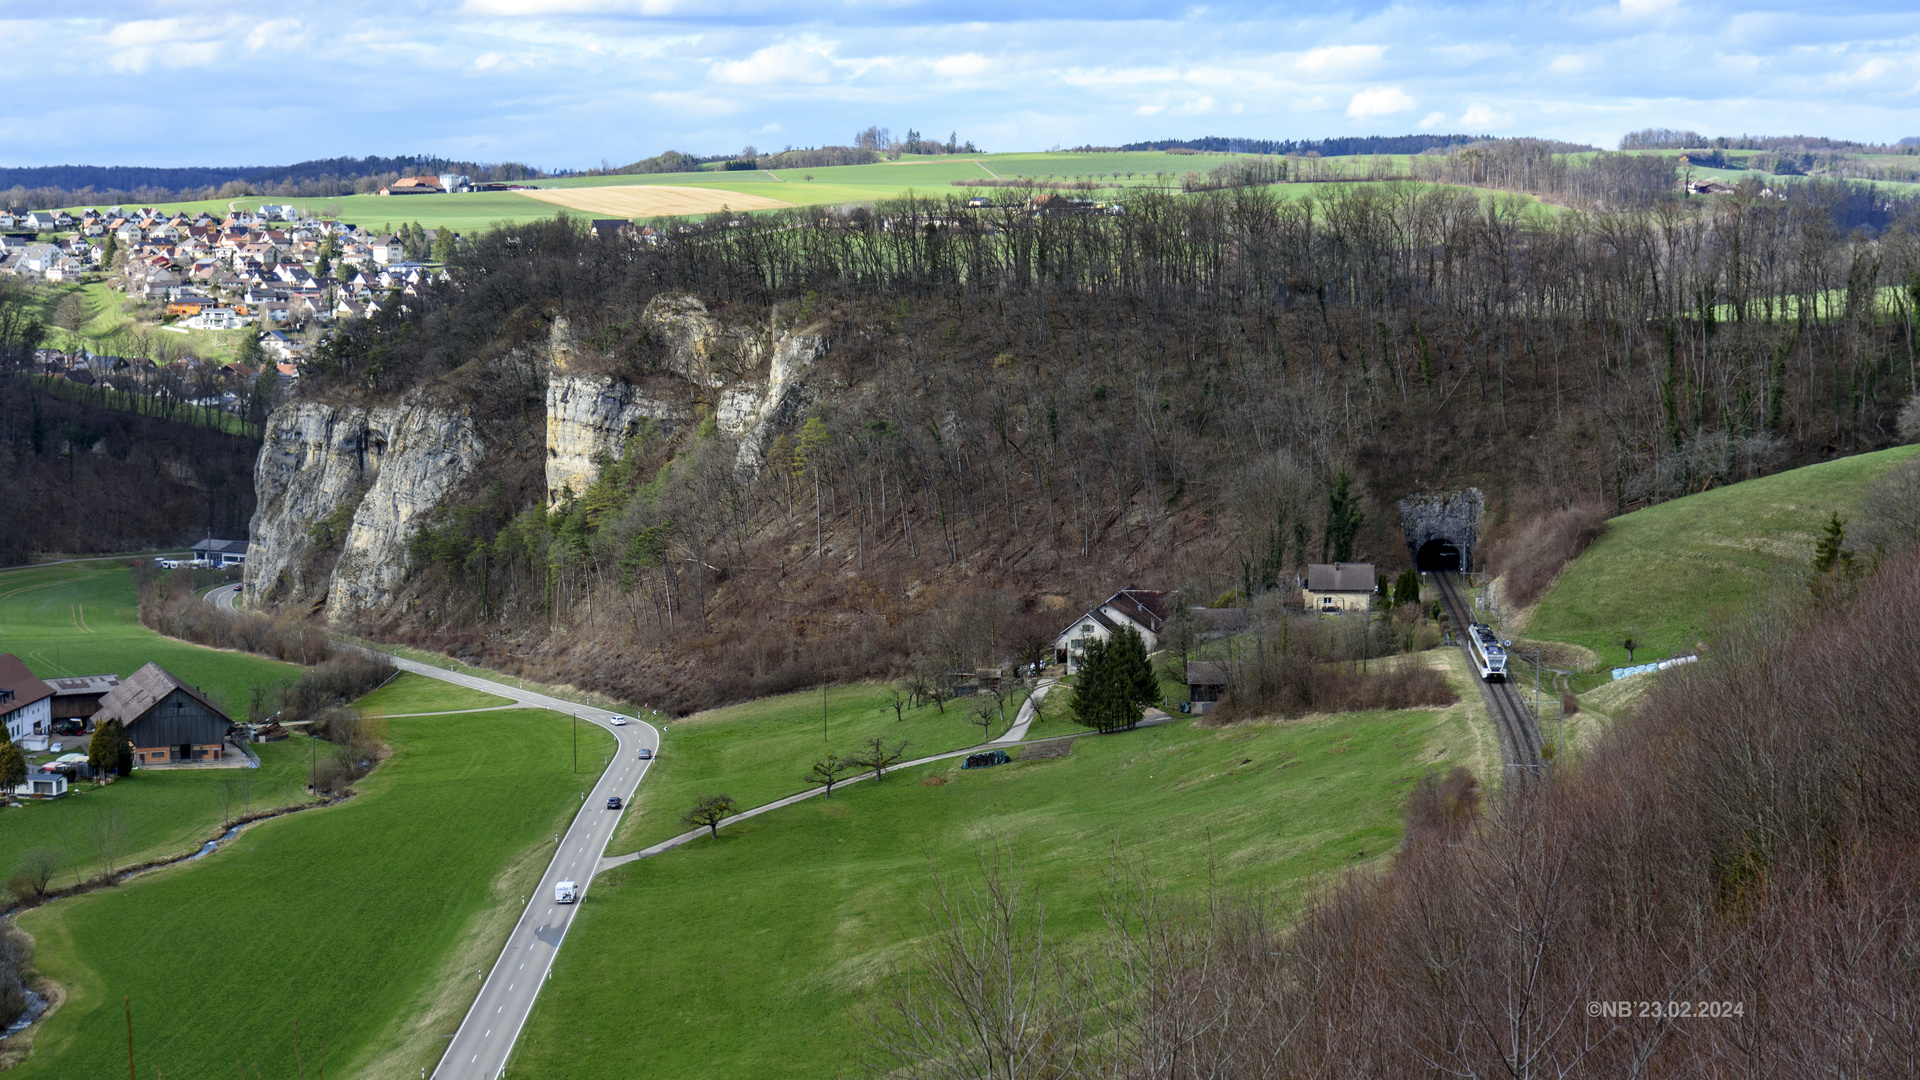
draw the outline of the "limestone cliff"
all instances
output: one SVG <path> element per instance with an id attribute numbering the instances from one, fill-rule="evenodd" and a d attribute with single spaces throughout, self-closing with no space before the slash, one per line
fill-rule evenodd
<path id="1" fill-rule="evenodd" d="M 417 517 L 435 506 L 479 463 L 484 449 L 464 411 L 407 400 L 398 405 L 370 409 L 302 401 L 275 411 L 268 423 L 255 473 L 258 502 L 251 529 L 252 547 L 246 572 L 247 588 L 256 603 L 273 604 L 304 595 L 321 595 L 328 622 L 343 625 L 361 611 L 381 608 L 391 600 L 407 573 L 406 542 Z M 340 547 L 327 581 L 304 580 L 304 576 L 336 544 Z"/>
<path id="2" fill-rule="evenodd" d="M 618 457 L 629 437 L 648 419 L 668 436 L 709 408 L 717 430 L 738 441 L 737 468 L 748 473 L 763 465 L 766 448 L 782 427 L 791 424 L 809 397 L 808 375 L 827 347 L 823 329 L 817 326 L 794 330 L 774 325 L 764 332 L 722 325 L 695 296 L 669 295 L 655 298 L 642 313 L 642 325 L 667 348 L 663 366 L 667 384 L 645 388 L 633 382 L 577 372 L 575 347 L 565 318 L 555 320 L 549 349 L 552 360 L 546 398 L 546 473 L 549 505 L 585 491 L 597 475 L 599 462 Z"/>

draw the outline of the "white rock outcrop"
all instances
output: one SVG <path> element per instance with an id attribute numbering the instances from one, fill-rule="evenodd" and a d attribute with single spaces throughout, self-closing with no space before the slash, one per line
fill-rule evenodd
<path id="1" fill-rule="evenodd" d="M 555 505 L 568 493 L 577 496 L 585 492 L 597 476 L 600 462 L 619 458 L 628 440 L 650 419 L 666 434 L 692 419 L 690 407 L 647 396 L 636 384 L 618 381 L 606 376 L 576 375 L 555 372 L 549 379 L 546 391 L 546 476 L 548 505 Z"/>
<path id="2" fill-rule="evenodd" d="M 420 516 L 432 510 L 480 462 L 484 449 L 465 411 L 412 401 L 373 409 L 302 401 L 275 411 L 268 423 L 256 469 L 257 509 L 252 523 L 250 556 L 246 570 L 247 589 L 259 602 L 272 602 L 322 585 L 298 579 L 313 545 L 312 528 L 347 504 L 355 506 L 325 593 L 325 616 L 330 623 L 345 624 L 362 611 L 382 608 L 391 602 L 407 571 L 406 543 Z"/>

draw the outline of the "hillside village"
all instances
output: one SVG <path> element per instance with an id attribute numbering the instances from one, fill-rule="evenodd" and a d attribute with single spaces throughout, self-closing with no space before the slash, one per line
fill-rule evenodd
<path id="1" fill-rule="evenodd" d="M 253 329 L 260 347 L 254 364 L 214 365 L 182 348 L 161 357 L 115 355 L 87 349 L 39 349 L 35 369 L 56 379 L 152 394 L 167 392 L 198 404 L 239 411 L 244 407 L 245 386 L 271 367 L 284 384 L 298 377 L 298 364 L 316 333 L 340 320 L 375 315 L 391 297 L 413 295 L 440 267 L 456 238 L 450 231 L 413 227 L 386 233 L 310 214 L 292 205 L 263 204 L 251 211 L 167 213 L 153 207 L 88 209 L 81 212 L 0 210 L 0 274 L 56 285 L 104 280 L 139 323 L 171 331 Z"/>

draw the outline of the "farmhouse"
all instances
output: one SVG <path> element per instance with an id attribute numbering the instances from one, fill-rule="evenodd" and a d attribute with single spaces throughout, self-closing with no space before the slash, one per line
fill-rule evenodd
<path id="1" fill-rule="evenodd" d="M 48 734 L 52 722 L 51 705 L 55 690 L 31 674 L 22 661 L 12 654 L 0 654 L 0 721 L 5 723 L 7 740 L 16 741 L 26 736 Z"/>
<path id="2" fill-rule="evenodd" d="M 1375 568 L 1372 563 L 1335 563 L 1331 564 L 1309 564 L 1303 588 L 1303 602 L 1309 611 L 1332 613 L 1370 610 L 1377 587 Z"/>
<path id="3" fill-rule="evenodd" d="M 1093 640 L 1107 640 L 1125 626 L 1131 626 L 1141 635 L 1149 652 L 1154 651 L 1168 615 L 1168 592 L 1126 588 L 1114 594 L 1101 604 L 1090 610 L 1060 633 L 1053 642 L 1056 661 L 1066 664 L 1069 674 L 1077 671 L 1087 643 Z"/>
<path id="4" fill-rule="evenodd" d="M 150 662 L 105 695 L 94 718 L 96 724 L 118 720 L 130 740 L 136 765 L 222 760 L 224 745 L 232 721 L 200 692 L 157 665 Z"/>

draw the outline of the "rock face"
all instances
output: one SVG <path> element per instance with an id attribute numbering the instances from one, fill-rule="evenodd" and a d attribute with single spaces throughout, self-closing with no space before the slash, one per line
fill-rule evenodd
<path id="1" fill-rule="evenodd" d="M 642 316 L 642 325 L 668 348 L 664 368 L 673 378 L 670 386 L 649 390 L 633 383 L 575 371 L 576 349 L 564 318 L 555 321 L 549 348 L 552 364 L 546 394 L 547 498 L 550 506 L 585 491 L 597 476 L 600 461 L 618 458 L 629 438 L 649 419 L 666 435 L 695 420 L 702 406 L 711 406 L 715 428 L 738 441 L 736 468 L 746 474 L 763 466 L 767 446 L 783 426 L 790 425 L 809 399 L 808 375 L 826 350 L 826 338 L 818 326 L 795 330 L 774 326 L 764 333 L 722 325 L 696 297 L 666 294 L 651 301 Z"/>
<path id="2" fill-rule="evenodd" d="M 1416 567 L 1425 570 L 1473 570 L 1478 536 L 1478 526 L 1484 510 L 1484 499 L 1478 488 L 1467 488 L 1460 492 L 1432 495 L 1413 495 L 1398 501 L 1405 537 Z"/>
<path id="3" fill-rule="evenodd" d="M 334 567 L 324 587 L 326 620 L 346 624 L 359 612 L 387 605 L 407 573 L 406 543 L 420 516 L 435 507 L 480 462 L 484 449 L 464 411 L 410 401 L 395 406 L 370 409 L 302 402 L 275 411 L 268 423 L 256 469 L 257 509 L 251 527 L 252 545 L 246 571 L 247 589 L 257 602 L 269 603 L 320 588 L 323 583 L 301 580 L 302 568 L 315 552 L 315 526 L 340 521 L 344 507 L 353 507 Z"/>

